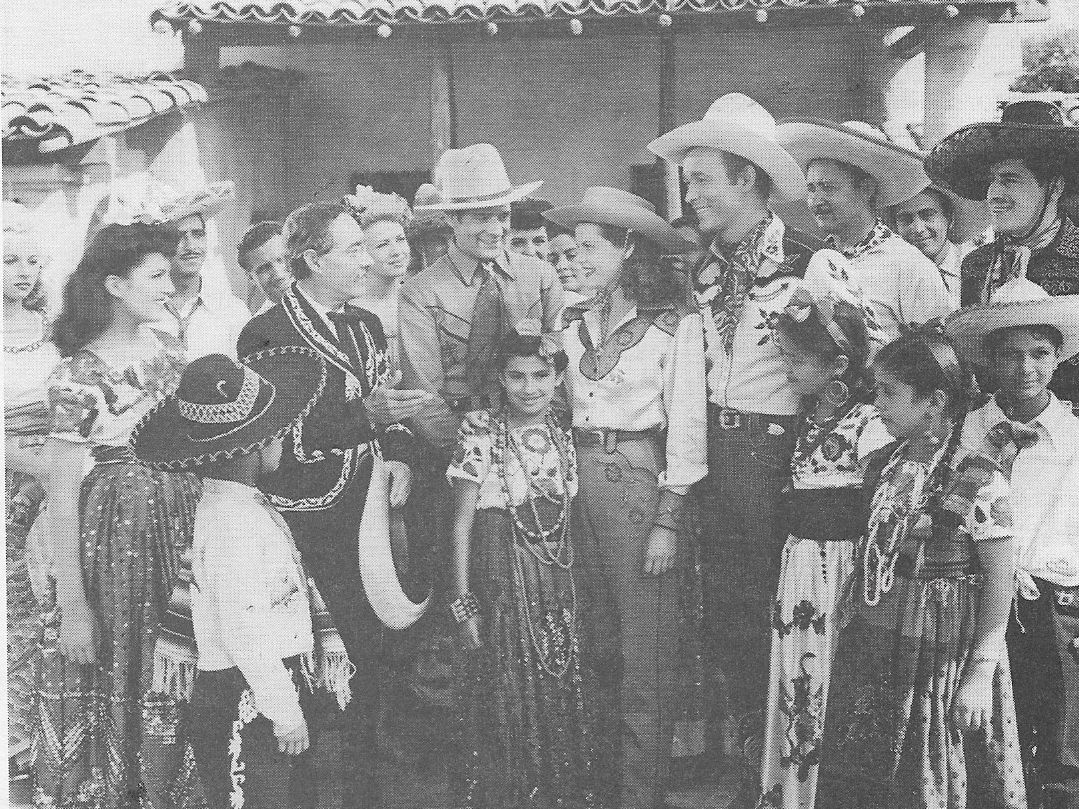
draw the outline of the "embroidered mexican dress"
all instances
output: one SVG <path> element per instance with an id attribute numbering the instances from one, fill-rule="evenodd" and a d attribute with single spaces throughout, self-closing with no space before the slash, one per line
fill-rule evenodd
<path id="1" fill-rule="evenodd" d="M 866 541 L 861 549 L 851 623 L 841 633 L 833 666 L 818 802 L 821 809 L 1021 809 L 1027 808 L 1007 653 L 1002 644 L 1001 657 L 992 680 L 993 716 L 989 729 L 964 735 L 949 716 L 961 679 L 973 653 L 982 578 L 976 548 L 978 542 L 1011 542 L 1013 536 L 1007 483 L 994 460 L 960 447 L 949 464 L 938 457 L 928 465 L 921 496 L 907 498 L 904 492 L 916 491 L 904 481 L 904 463 L 911 461 L 910 442 L 903 443 L 892 454 L 875 487 Z M 875 514 L 885 522 L 908 512 L 905 502 L 918 501 L 905 524 L 910 527 L 898 541 L 894 584 L 877 597 L 874 555 L 863 555 L 873 547 Z"/>
<path id="2" fill-rule="evenodd" d="M 770 676 L 761 765 L 761 806 L 787 809 L 811 809 L 814 805 L 831 666 L 846 597 L 855 567 L 855 550 L 865 526 L 862 511 L 862 475 L 865 456 L 892 441 L 873 405 L 857 403 L 823 423 L 804 418 L 791 463 L 791 489 L 785 509 L 790 532 L 782 552 L 781 571 L 772 620 Z"/>
<path id="3" fill-rule="evenodd" d="M 568 502 L 577 492 L 576 463 L 571 440 L 563 433 L 555 436 L 547 425 L 507 430 L 505 451 L 499 447 L 498 426 L 489 418 L 490 431 L 463 425 L 455 455 L 446 472 L 450 481 L 467 480 L 480 484 L 470 555 L 470 586 L 481 604 L 481 648 L 468 655 L 458 714 L 460 762 L 450 779 L 454 807 L 569 809 L 593 806 L 590 724 L 580 664 L 579 629 L 571 543 L 560 556 L 553 542 L 516 530 L 508 505 L 516 507 L 517 518 L 534 535 L 537 522 L 527 501 L 530 488 L 541 524 L 549 529 L 558 519 L 569 520 Z M 499 468 L 504 463 L 505 483 Z"/>
<path id="4" fill-rule="evenodd" d="M 5 471 L 6 496 L 5 527 L 6 551 L 9 757 L 18 757 L 20 765 L 29 751 L 32 721 L 33 668 L 37 651 L 38 613 L 31 572 L 33 549 L 27 540 L 43 503 L 43 483 L 27 473 L 7 467 Z M 5 438 L 24 447 L 38 446 L 49 431 L 46 382 L 60 358 L 53 344 L 45 339 L 43 319 L 35 316 L 28 329 L 13 333 L 9 323 L 4 336 L 4 378 Z"/>
<path id="5" fill-rule="evenodd" d="M 185 745 L 177 741 L 178 702 L 154 679 L 154 649 L 161 619 L 177 576 L 180 556 L 190 546 L 199 485 L 193 474 L 157 472 L 137 462 L 126 443 L 139 419 L 176 388 L 184 360 L 181 351 L 158 341 L 156 351 L 125 369 L 114 368 L 87 347 L 62 361 L 48 384 L 53 427 L 50 438 L 91 445 L 95 463 L 83 481 L 80 496 L 82 570 L 88 603 L 98 622 L 100 638 L 99 665 L 81 666 L 66 661 L 57 649 L 60 615 L 54 602 L 48 606 L 41 642 L 42 666 L 37 682 L 35 802 L 40 806 L 125 808 L 185 806 L 190 795 L 178 779 L 191 777 L 184 765 Z"/>

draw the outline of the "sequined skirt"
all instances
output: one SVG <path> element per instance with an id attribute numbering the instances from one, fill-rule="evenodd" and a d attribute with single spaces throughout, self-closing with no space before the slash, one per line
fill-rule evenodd
<path id="1" fill-rule="evenodd" d="M 119 458 L 112 462 L 98 462 L 84 480 L 81 492 L 81 562 L 88 604 L 96 617 L 100 638 L 97 665 L 81 666 L 66 661 L 58 652 L 60 613 L 54 598 L 46 606 L 40 640 L 41 668 L 36 681 L 35 754 L 35 801 L 43 806 L 116 808 L 143 805 L 158 807 L 189 807 L 196 789 L 183 782 L 193 769 L 188 749 L 176 736 L 180 707 L 172 698 L 152 692 L 154 645 L 163 611 L 176 576 L 179 553 L 192 540 L 194 512 L 200 493 L 199 481 L 191 474 L 161 472 Z"/>

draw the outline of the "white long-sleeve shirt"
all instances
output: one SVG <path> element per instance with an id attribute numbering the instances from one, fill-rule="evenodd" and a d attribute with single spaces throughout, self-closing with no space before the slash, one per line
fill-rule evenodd
<path id="1" fill-rule="evenodd" d="M 196 510 L 193 546 L 192 616 L 198 653 L 198 669 L 212 672 L 237 666 L 253 692 L 258 711 L 272 721 L 277 735 L 289 732 L 303 721 L 298 692 L 282 659 L 313 652 L 313 636 L 307 584 L 292 537 L 285 523 L 259 490 L 240 483 L 204 478 L 202 498 Z"/>

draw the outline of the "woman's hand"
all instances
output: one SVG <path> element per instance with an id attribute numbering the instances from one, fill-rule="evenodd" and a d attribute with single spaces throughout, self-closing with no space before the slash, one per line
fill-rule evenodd
<path id="1" fill-rule="evenodd" d="M 993 681 L 998 661 L 978 659 L 969 661 L 967 669 L 964 673 L 953 705 L 952 714 L 953 720 L 961 731 L 985 730 L 991 726 L 994 705 L 993 692 Z"/>
<path id="2" fill-rule="evenodd" d="M 477 650 L 481 648 L 483 644 L 480 635 L 480 616 L 474 616 L 459 624 L 460 641 L 464 649 L 469 650 Z"/>
<path id="3" fill-rule="evenodd" d="M 308 749 L 310 745 L 309 739 L 308 728 L 304 719 L 297 727 L 287 733 L 277 736 L 279 751 L 292 756 L 298 755 Z"/>
<path id="4" fill-rule="evenodd" d="M 654 526 L 649 537 L 644 564 L 644 573 L 658 576 L 668 571 L 674 566 L 677 547 L 677 535 L 675 531 L 662 526 Z"/>
<path id="5" fill-rule="evenodd" d="M 99 636 L 97 619 L 84 598 L 81 601 L 74 599 L 61 604 L 59 640 L 59 651 L 66 658 L 77 665 L 91 665 L 97 663 Z"/>

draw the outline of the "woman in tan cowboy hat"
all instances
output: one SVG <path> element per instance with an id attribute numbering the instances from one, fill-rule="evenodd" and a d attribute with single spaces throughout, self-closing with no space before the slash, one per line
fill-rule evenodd
<path id="1" fill-rule="evenodd" d="M 566 308 L 564 339 L 569 360 L 567 380 L 579 461 L 579 547 L 593 607 L 586 621 L 586 653 L 598 670 L 602 704 L 622 706 L 604 719 L 596 749 L 607 758 L 597 770 L 612 781 L 605 786 L 622 809 L 648 809 L 661 804 L 671 753 L 674 713 L 672 702 L 678 644 L 679 519 L 688 488 L 706 475 L 705 363 L 701 314 L 689 301 L 679 276 L 661 260 L 662 254 L 689 251 L 696 246 L 676 233 L 644 199 L 614 188 L 589 188 L 580 203 L 545 212 L 547 220 L 575 230 L 579 271 L 583 283 L 599 290 L 588 302 Z"/>

